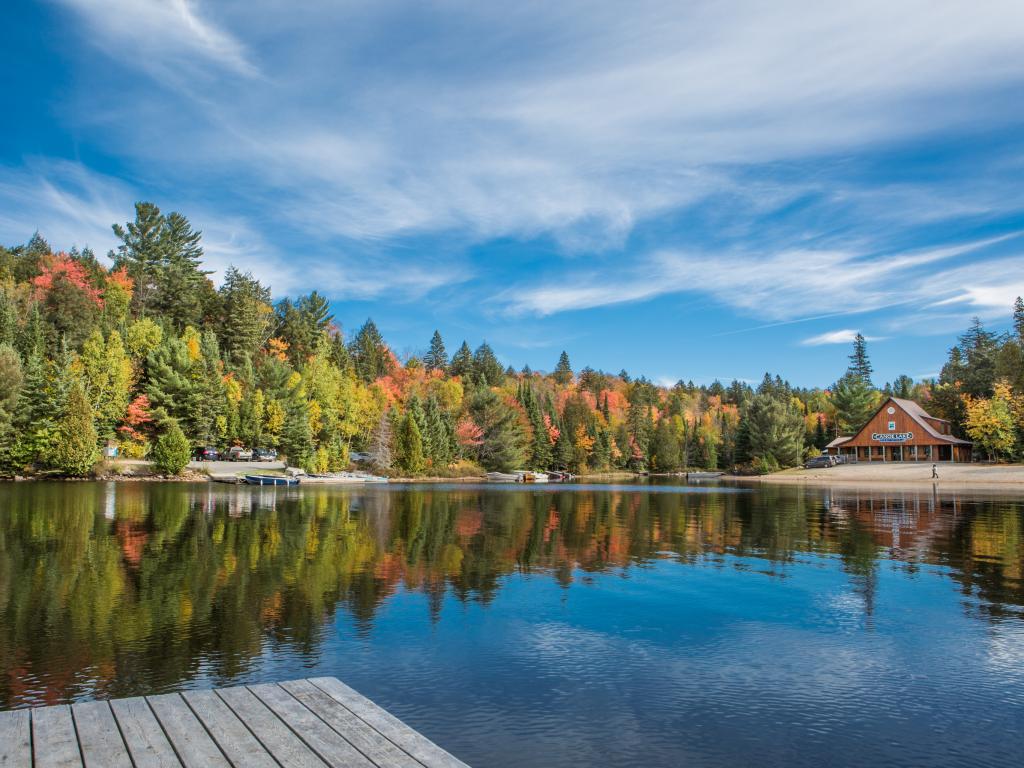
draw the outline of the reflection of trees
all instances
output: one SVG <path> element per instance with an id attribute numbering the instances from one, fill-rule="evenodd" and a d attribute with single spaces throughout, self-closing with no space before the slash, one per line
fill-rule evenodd
<path id="1" fill-rule="evenodd" d="M 1024 606 L 1022 575 L 1024 527 L 1019 506 L 998 500 L 969 502 L 923 494 L 835 493 L 789 488 L 767 488 L 763 493 L 709 494 L 652 493 L 642 488 L 598 492 L 551 489 L 523 492 L 483 489 L 302 489 L 296 491 L 171 484 L 37 484 L 4 488 L 0 516 L 0 665 L 8 677 L 0 682 L 0 704 L 24 701 L 31 686 L 65 699 L 87 685 L 111 696 L 158 689 L 202 673 L 225 680 L 243 672 L 271 638 L 310 655 L 318 649 L 325 625 L 340 607 L 352 617 L 358 632 L 370 633 L 379 607 L 400 588 L 424 592 L 433 620 L 440 619 L 445 599 L 492 601 L 506 578 L 517 572 L 543 572 L 569 587 L 577 572 L 599 573 L 641 566 L 658 558 L 729 563 L 728 555 L 763 559 L 768 573 L 781 573 L 805 553 L 837 554 L 871 614 L 880 556 L 947 566 L 966 592 L 979 595 L 994 617 L 1007 605 Z"/>

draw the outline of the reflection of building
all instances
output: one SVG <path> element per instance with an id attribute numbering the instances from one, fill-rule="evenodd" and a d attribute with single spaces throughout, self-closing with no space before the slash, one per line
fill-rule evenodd
<path id="1" fill-rule="evenodd" d="M 945 461 L 966 462 L 971 460 L 972 443 L 952 436 L 950 422 L 933 417 L 914 401 L 889 397 L 861 430 L 853 436 L 836 438 L 825 448 L 829 454 L 847 457 L 847 461 Z"/>

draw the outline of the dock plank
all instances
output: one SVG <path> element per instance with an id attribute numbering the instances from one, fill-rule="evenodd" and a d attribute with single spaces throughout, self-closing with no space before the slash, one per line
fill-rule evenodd
<path id="1" fill-rule="evenodd" d="M 231 763 L 238 768 L 277 768 L 278 764 L 259 740 L 224 702 L 211 690 L 183 692 L 182 696 L 188 705 L 205 726 L 210 734 Z"/>
<path id="2" fill-rule="evenodd" d="M 326 764 L 284 723 L 250 691 L 243 687 L 216 689 L 216 695 L 225 702 L 239 719 L 243 721 L 254 734 L 259 734 L 260 741 L 284 768 L 326 768 Z"/>
<path id="3" fill-rule="evenodd" d="M 132 763 L 108 702 L 104 701 L 73 703 L 72 710 L 83 760 L 86 768 L 132 768 Z"/>
<path id="4" fill-rule="evenodd" d="M 32 760 L 31 747 L 31 715 L 28 709 L 0 712 L 0 765 L 4 768 L 30 768 Z"/>
<path id="5" fill-rule="evenodd" d="M 148 697 L 146 699 L 166 733 L 181 761 L 188 768 L 230 768 L 230 764 L 204 727 L 179 694 L 173 693 Z"/>
<path id="6" fill-rule="evenodd" d="M 83 764 L 79 748 L 70 706 L 60 705 L 36 709 L 32 713 L 32 732 L 34 763 L 38 768 L 81 768 Z"/>
<path id="7" fill-rule="evenodd" d="M 349 709 L 307 680 L 297 680 L 279 683 L 284 689 L 333 728 L 376 765 L 385 768 L 423 768 L 423 764 L 390 741 L 377 730 L 353 713 Z"/>
<path id="8" fill-rule="evenodd" d="M 393 742 L 429 768 L 468 768 L 468 766 L 391 714 L 334 677 L 310 678 L 310 682 L 338 701 Z"/>
<path id="9" fill-rule="evenodd" d="M 152 711 L 143 697 L 133 697 L 132 698 L 113 700 L 110 705 L 132 759 L 136 768 L 181 768 L 181 763 Z"/>
<path id="10" fill-rule="evenodd" d="M 294 731 L 315 752 L 330 765 L 342 765 L 354 768 L 376 768 L 373 763 L 304 705 L 277 684 L 261 684 L 249 686 L 250 690 Z"/>

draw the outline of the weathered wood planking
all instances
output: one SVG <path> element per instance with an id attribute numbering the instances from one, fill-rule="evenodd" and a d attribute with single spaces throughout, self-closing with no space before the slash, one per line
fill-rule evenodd
<path id="1" fill-rule="evenodd" d="M 31 719 L 29 710 L 18 710 L 20 711 L 0 712 L 0 765 L 4 768 L 28 768 L 32 763 L 31 748 Z"/>
<path id="2" fill-rule="evenodd" d="M 167 694 L 0 713 L 0 768 L 51 766 L 61 768 L 327 768 L 334 765 L 349 768 L 467 768 L 465 764 L 335 678 L 320 678 L 244 687 Z"/>

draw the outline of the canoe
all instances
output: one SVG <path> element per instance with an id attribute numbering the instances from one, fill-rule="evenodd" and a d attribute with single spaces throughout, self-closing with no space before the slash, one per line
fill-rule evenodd
<path id="1" fill-rule="evenodd" d="M 302 475 L 301 477 L 303 484 L 358 484 L 388 482 L 387 478 L 364 473 L 352 472 L 340 472 L 336 473 L 329 473 Z"/>
<path id="2" fill-rule="evenodd" d="M 260 475 L 244 475 L 244 480 L 247 484 L 263 486 L 295 486 L 299 484 L 299 479 L 295 477 L 288 477 L 276 475 Z"/>

